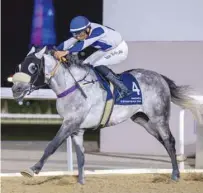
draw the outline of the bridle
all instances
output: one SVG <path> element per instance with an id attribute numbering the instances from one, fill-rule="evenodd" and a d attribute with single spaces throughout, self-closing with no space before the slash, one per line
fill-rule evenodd
<path id="1" fill-rule="evenodd" d="M 50 74 L 44 74 L 45 78 L 44 84 L 37 86 L 35 86 L 35 84 L 37 81 L 42 71 L 44 71 L 44 57 L 40 58 L 42 59 L 38 59 L 40 60 L 40 64 L 36 63 L 35 65 L 37 66 L 37 72 L 36 72 L 29 77 L 31 77 L 30 82 L 30 86 L 28 90 L 26 90 L 27 93 L 25 94 L 29 95 L 34 91 L 39 89 L 45 87 L 45 86 L 50 84 L 51 79 L 55 74 L 57 70 L 60 65 L 60 62 L 58 60 L 54 60 L 56 61 L 56 64 Z M 22 72 L 21 68 L 18 67 L 18 68 L 15 69 L 15 73 L 20 72 Z M 33 56 L 27 56 L 27 58 L 31 57 Z M 34 76 L 34 80 L 33 78 Z M 46 80 L 47 79 L 49 80 Z"/>
<path id="2" fill-rule="evenodd" d="M 44 57 L 38 60 L 40 60 L 40 64 L 36 64 L 38 68 L 37 67 L 38 71 L 34 74 L 32 74 L 36 76 L 32 82 L 32 76 L 31 78 L 29 90 L 27 90 L 27 95 L 29 95 L 34 91 L 44 87 L 44 86 L 49 85 L 52 78 L 55 74 L 60 65 L 64 65 L 69 72 L 69 73 L 73 79 L 75 83 L 75 85 L 73 87 L 79 89 L 84 97 L 87 98 L 86 94 L 85 93 L 81 87 L 79 83 L 79 82 L 83 81 L 87 77 L 90 72 L 90 69 L 86 74 L 81 80 L 77 81 L 72 74 L 69 68 L 70 65 L 66 64 L 68 60 L 67 58 L 62 58 L 60 61 L 54 58 L 56 62 L 56 63 L 52 71 L 48 74 L 44 74 L 45 78 L 45 83 L 43 85 L 37 86 L 34 85 L 38 79 L 40 75 L 42 70 L 44 71 Z M 52 55 L 53 52 L 51 52 L 49 53 Z M 91 83 L 93 82 L 88 82 Z M 71 89 L 72 87 L 71 88 L 68 89 Z"/>
<path id="3" fill-rule="evenodd" d="M 30 90 L 29 90 L 27 95 L 28 95 L 32 92 L 41 88 L 45 87 L 45 86 L 50 84 L 51 80 L 51 79 L 55 74 L 60 65 L 61 65 L 59 61 L 55 59 L 56 63 L 53 69 L 50 73 L 51 74 L 44 74 L 45 78 L 45 80 L 44 84 L 37 86 L 34 85 L 37 80 L 38 80 L 39 76 L 40 75 L 42 70 L 44 71 L 44 58 L 43 56 L 41 60 L 40 58 L 40 68 L 38 63 L 37 66 L 38 64 L 38 70 L 36 75 L 34 81 L 33 80 L 30 84 Z"/>
<path id="4" fill-rule="evenodd" d="M 44 62 L 44 58 L 43 58 L 41 59 L 40 60 L 40 66 L 39 64 L 35 64 L 39 67 L 36 69 L 38 69 L 37 73 L 34 74 L 35 76 L 34 80 L 32 81 L 30 81 L 30 88 L 27 94 L 28 95 L 32 93 L 30 92 L 34 92 L 32 91 L 37 90 L 47 85 L 45 82 L 43 85 L 37 86 L 34 85 L 38 79 L 41 73 L 41 70 L 43 70 Z M 32 80 L 32 78 L 30 79 Z"/>

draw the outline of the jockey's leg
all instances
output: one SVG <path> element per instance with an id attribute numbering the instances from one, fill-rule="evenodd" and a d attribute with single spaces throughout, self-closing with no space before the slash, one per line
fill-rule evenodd
<path id="1" fill-rule="evenodd" d="M 128 89 L 119 78 L 112 70 L 107 67 L 107 65 L 110 65 L 117 64 L 123 61 L 127 58 L 128 54 L 128 47 L 125 41 L 122 41 L 117 47 L 111 50 L 105 52 L 100 50 L 94 53 L 85 60 L 84 63 L 89 63 L 95 67 L 98 71 L 115 85 L 120 91 L 120 97 L 116 100 L 118 101 L 122 98 L 131 94 L 133 92 L 128 90 Z"/>
<path id="2" fill-rule="evenodd" d="M 128 89 L 123 83 L 120 79 L 118 75 L 117 75 L 110 69 L 106 66 L 102 65 L 95 67 L 98 72 L 99 72 L 109 80 L 118 88 L 120 92 L 120 96 L 117 98 L 117 102 L 118 101 L 122 98 L 131 94 L 132 94 L 132 92 L 128 90 Z"/>
<path id="3" fill-rule="evenodd" d="M 94 67 L 102 65 L 106 65 L 105 66 L 117 64 L 123 61 L 127 58 L 128 54 L 128 47 L 126 42 L 124 41 L 122 41 L 116 48 L 106 51 L 99 50 L 95 52 L 84 60 L 83 63 L 84 64 L 88 63 L 94 66 Z"/>

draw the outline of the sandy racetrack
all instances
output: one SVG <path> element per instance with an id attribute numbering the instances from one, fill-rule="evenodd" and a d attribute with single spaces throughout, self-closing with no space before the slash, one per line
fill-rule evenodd
<path id="1" fill-rule="evenodd" d="M 177 183 L 170 180 L 170 175 L 166 174 L 135 174 L 133 175 L 96 175 L 86 176 L 86 184 L 82 185 L 78 184 L 76 178 L 71 176 L 40 177 L 35 177 L 30 179 L 22 177 L 1 177 L 1 192 L 4 193 L 81 193 L 144 193 L 203 193 L 203 174 L 181 174 L 181 180 Z"/>

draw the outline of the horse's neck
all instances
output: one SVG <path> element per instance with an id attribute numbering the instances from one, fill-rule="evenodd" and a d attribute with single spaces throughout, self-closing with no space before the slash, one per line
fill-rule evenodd
<path id="1" fill-rule="evenodd" d="M 56 71 L 54 76 L 51 79 L 50 86 L 53 91 L 57 94 L 59 94 L 64 91 L 66 90 L 75 84 L 75 80 L 77 81 L 82 79 L 86 74 L 86 69 L 78 67 L 79 66 L 73 65 L 67 69 L 62 65 L 60 65 Z M 50 74 L 56 66 L 57 63 L 56 62 L 52 56 L 46 55 L 45 56 L 45 72 L 46 74 Z M 69 72 L 70 69 L 71 74 Z M 71 76 L 72 73 L 73 77 Z M 74 76 L 74 80 L 73 78 Z"/>

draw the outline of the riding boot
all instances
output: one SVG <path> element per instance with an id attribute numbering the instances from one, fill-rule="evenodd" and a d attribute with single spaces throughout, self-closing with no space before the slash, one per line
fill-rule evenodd
<path id="1" fill-rule="evenodd" d="M 132 91 L 128 90 L 128 89 L 123 83 L 120 79 L 118 75 L 116 74 L 110 69 L 106 66 L 102 65 L 95 67 L 98 72 L 99 72 L 114 84 L 114 86 L 118 88 L 119 92 L 119 94 L 120 96 L 115 100 L 118 101 L 122 98 L 130 95 L 131 93 L 132 95 Z"/>

